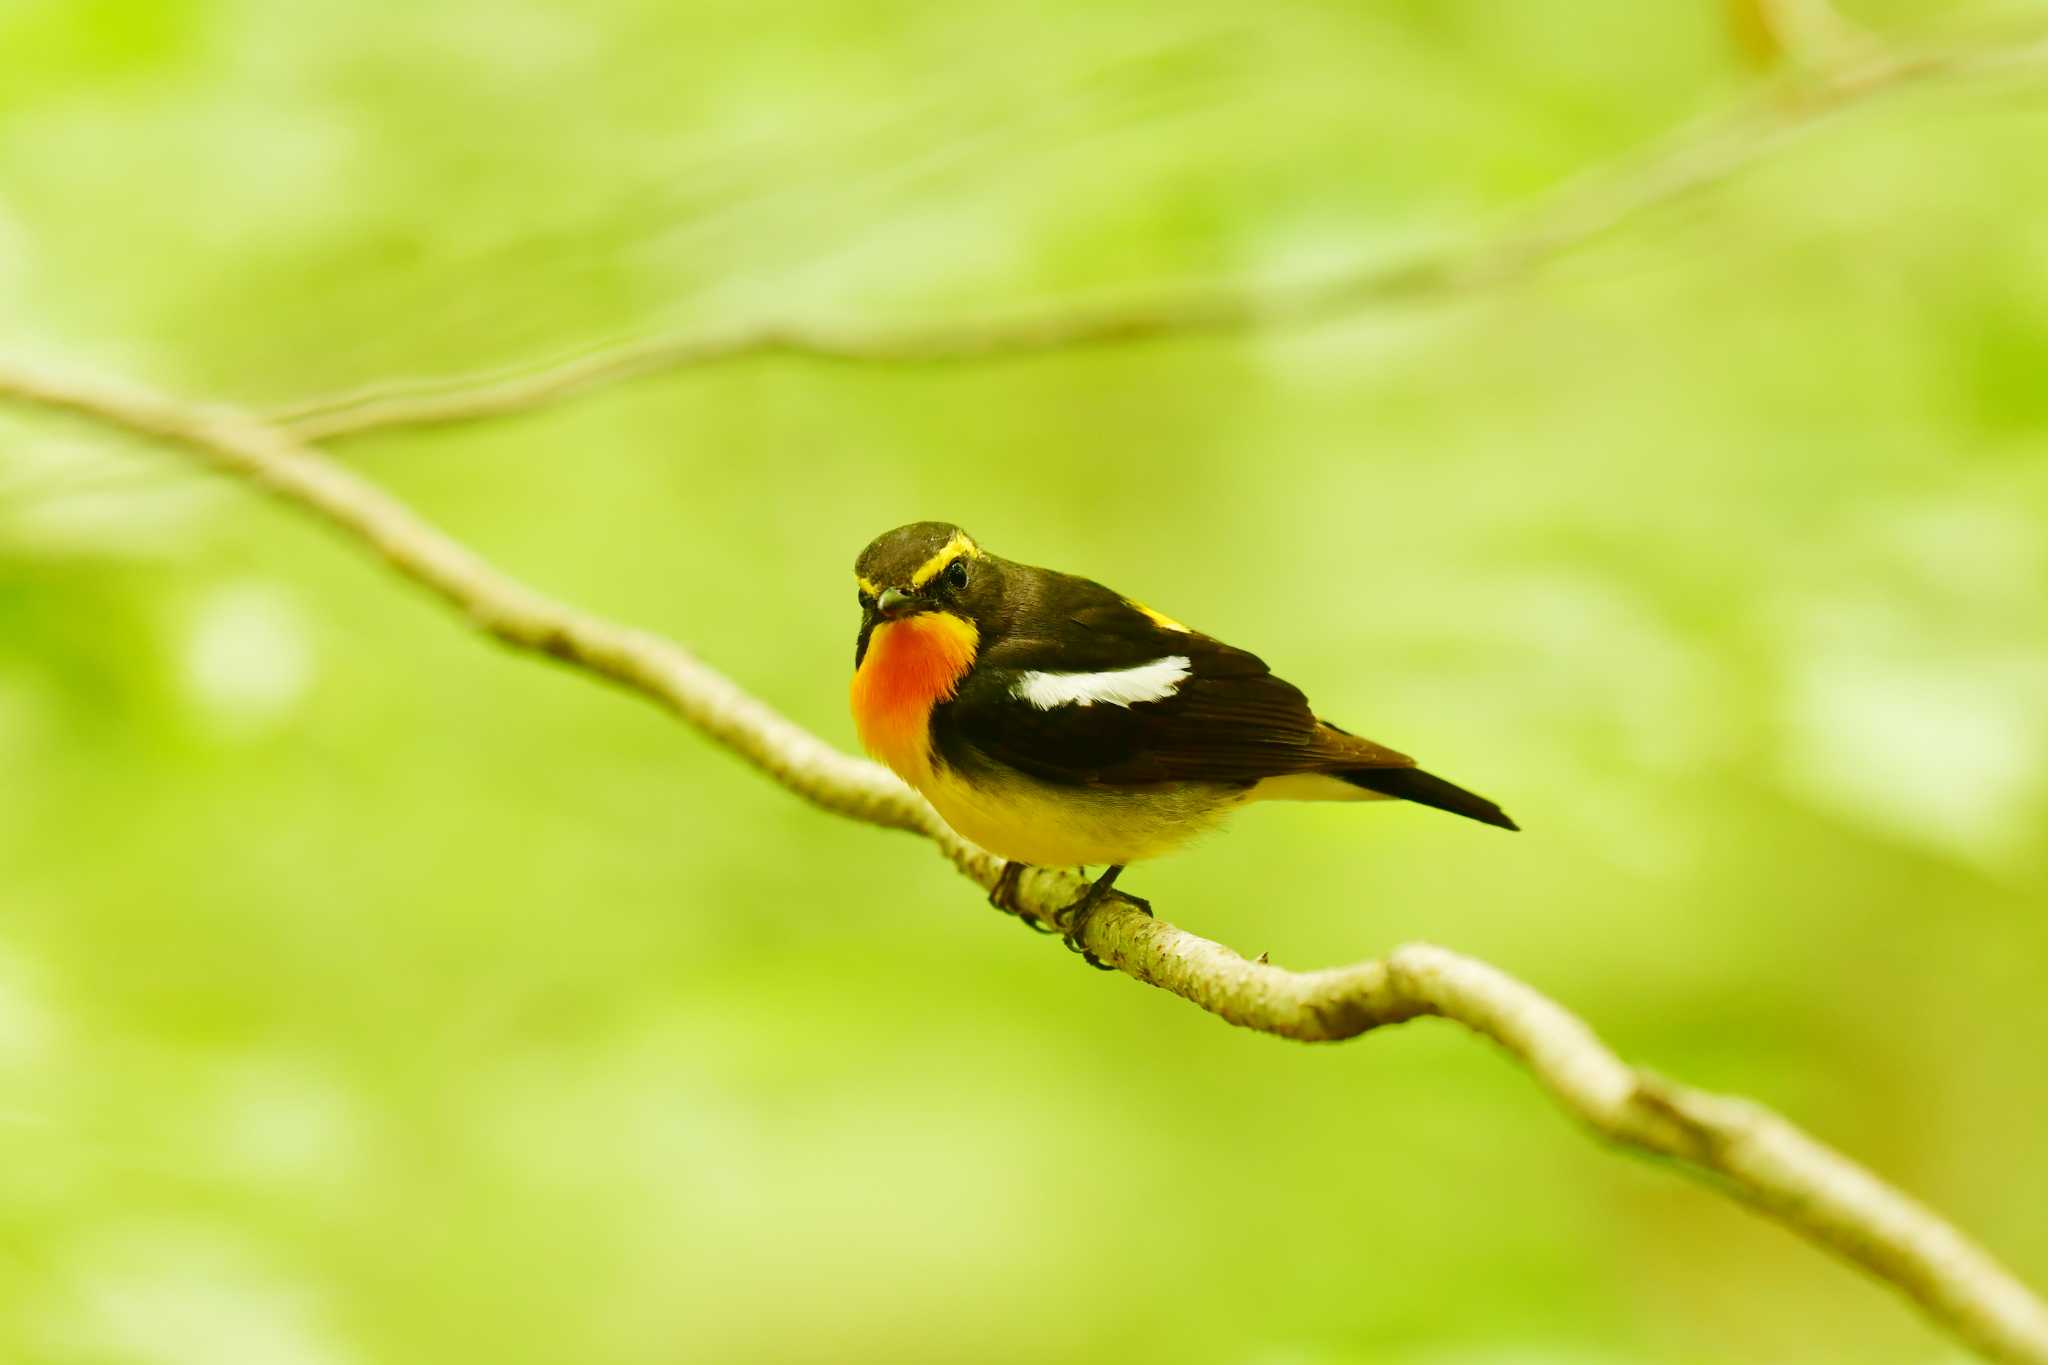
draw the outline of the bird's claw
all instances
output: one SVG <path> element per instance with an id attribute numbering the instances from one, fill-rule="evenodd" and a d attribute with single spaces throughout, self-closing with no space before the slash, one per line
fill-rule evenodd
<path id="1" fill-rule="evenodd" d="M 1021 878 L 1025 865 L 1015 861 L 1005 861 L 996 882 L 988 893 L 988 903 L 993 907 L 1010 914 L 1023 916 L 1024 912 L 1017 899 Z"/>
<path id="2" fill-rule="evenodd" d="M 1025 907 L 1020 896 L 1021 878 L 1028 865 L 1007 860 L 987 898 L 992 906 L 1016 917 L 1028 928 L 1037 933 L 1060 935 L 1069 949 L 1082 956 L 1089 965 L 1104 970 L 1114 970 L 1083 946 L 1080 941 L 1088 919 L 1110 894 L 1119 868 L 1106 872 L 1085 887 L 1075 899 L 1048 918 L 1042 918 Z M 1148 901 L 1124 894 L 1123 899 L 1148 917 L 1153 913 Z"/>
<path id="3" fill-rule="evenodd" d="M 1148 917 L 1153 915 L 1148 901 L 1123 893 L 1112 893 L 1113 885 L 1122 868 L 1118 866 L 1110 869 L 1084 889 L 1081 895 L 1057 914 L 1056 921 L 1068 950 L 1078 953 L 1089 966 L 1102 970 L 1115 970 L 1110 964 L 1104 962 L 1082 945 L 1081 939 L 1089 919 L 1111 894 L 1122 894 L 1123 899 Z"/>
<path id="4" fill-rule="evenodd" d="M 991 906 L 1018 919 L 1029 930 L 1040 935 L 1059 932 L 1055 927 L 1046 923 L 1023 905 L 1020 894 L 1022 874 L 1029 870 L 1029 865 L 1009 859 L 1005 864 L 988 896 L 988 901 Z"/>
<path id="5" fill-rule="evenodd" d="M 1067 912 L 1063 912 L 1071 927 L 1061 935 L 1069 950 L 1079 954 L 1089 966 L 1102 970 L 1116 970 L 1111 964 L 1104 962 L 1079 943 L 1079 936 L 1085 925 L 1087 915 L 1072 916 Z M 1148 917 L 1154 917 L 1149 901 L 1123 893 L 1121 898 Z M 1092 914 L 1096 907 L 1089 907 L 1088 913 Z"/>

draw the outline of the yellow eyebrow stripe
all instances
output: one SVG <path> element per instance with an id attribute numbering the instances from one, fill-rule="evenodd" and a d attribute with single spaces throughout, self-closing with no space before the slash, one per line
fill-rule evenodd
<path id="1" fill-rule="evenodd" d="M 979 556 L 980 550 L 964 533 L 957 533 L 936 553 L 915 571 L 911 578 L 911 587 L 921 588 L 942 571 L 955 559 L 964 556 Z"/>
<path id="2" fill-rule="evenodd" d="M 871 580 L 862 575 L 857 575 L 857 586 L 859 590 L 871 596 L 879 596 L 880 588 Z"/>

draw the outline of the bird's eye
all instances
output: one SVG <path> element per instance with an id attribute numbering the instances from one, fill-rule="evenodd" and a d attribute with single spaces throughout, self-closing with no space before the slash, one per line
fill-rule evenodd
<path id="1" fill-rule="evenodd" d="M 875 597 L 863 589 L 857 591 L 857 603 L 864 609 L 872 607 L 875 603 Z"/>
<path id="2" fill-rule="evenodd" d="M 944 582 L 949 588 L 957 591 L 966 588 L 968 581 L 968 571 L 964 561 L 955 558 L 946 568 L 943 575 Z"/>

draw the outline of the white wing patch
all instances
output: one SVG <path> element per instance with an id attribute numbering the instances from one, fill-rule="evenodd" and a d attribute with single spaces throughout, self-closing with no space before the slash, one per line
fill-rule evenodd
<path id="1" fill-rule="evenodd" d="M 1189 657 L 1175 655 L 1126 669 L 1087 673 L 1024 672 L 1012 686 L 1012 695 L 1045 711 L 1066 705 L 1085 707 L 1101 703 L 1127 708 L 1136 703 L 1161 700 L 1173 696 L 1191 671 Z"/>

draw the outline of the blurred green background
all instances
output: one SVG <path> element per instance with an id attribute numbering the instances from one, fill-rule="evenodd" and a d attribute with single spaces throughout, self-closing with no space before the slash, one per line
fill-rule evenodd
<path id="1" fill-rule="evenodd" d="M 921 844 L 819 815 L 637 699 L 484 645 L 352 546 L 171 456 L 18 408 L 0 412 L 0 1360 L 72 1365 L 1157 1360 L 1280 1365 L 1957 1360 L 1904 1301 L 1701 1187 L 1589 1143 L 1510 1063 L 1453 1028 L 1423 1023 L 1330 1049 L 1245 1034 L 1020 932 Z M 1528 830 L 1515 838 L 1419 810 L 1265 806 L 1220 837 L 1127 879 L 1180 924 L 1291 966 L 1331 965 L 1424 937 L 1488 958 L 1571 1004 L 1632 1060 L 1768 1102 L 1954 1217 L 2038 1286 L 2048 1271 L 2048 84 L 1978 81 L 1857 107 L 1812 137 L 1529 278 L 1304 330 L 888 373 L 783 360 L 638 382 L 520 420 L 360 440 L 343 455 L 506 568 L 582 606 L 674 635 L 799 721 L 850 747 L 851 557 L 877 531 L 922 516 L 959 520 L 1001 553 L 1088 573 L 1263 654 L 1326 712 L 1501 800 Z M 1272 279 L 1430 248 L 1759 84 L 1722 11 L 1700 3 L 860 4 L 7 0 L 0 7 L 0 354 L 256 404 L 546 354 L 594 340 L 765 318 L 924 319 L 1191 277 Z M 1886 40 L 2048 23 L 2048 6 L 1849 5 Z"/>

